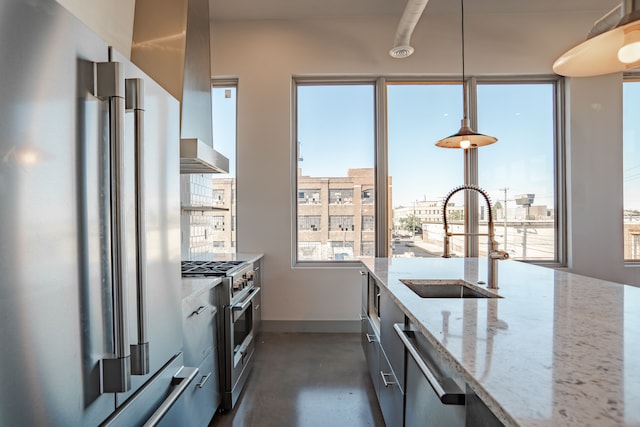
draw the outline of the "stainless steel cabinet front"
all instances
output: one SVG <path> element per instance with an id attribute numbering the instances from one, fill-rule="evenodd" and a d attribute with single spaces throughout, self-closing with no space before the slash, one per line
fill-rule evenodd
<path id="1" fill-rule="evenodd" d="M 405 424 L 403 423 L 404 397 L 403 392 L 399 385 L 399 382 L 386 356 L 384 351 L 379 351 L 379 358 L 378 386 L 379 390 L 379 404 L 387 427 L 401 427 Z"/>
<path id="2" fill-rule="evenodd" d="M 198 427 L 199 426 L 207 426 L 218 408 L 221 398 L 219 385 L 220 381 L 216 358 L 217 352 L 213 351 L 207 355 L 200 366 L 198 375 L 186 392 L 185 407 L 185 419 L 181 425 Z"/>
<path id="3" fill-rule="evenodd" d="M 186 366 L 198 366 L 217 344 L 217 308 L 214 304 L 214 297 L 211 289 L 183 300 L 183 352 Z"/>

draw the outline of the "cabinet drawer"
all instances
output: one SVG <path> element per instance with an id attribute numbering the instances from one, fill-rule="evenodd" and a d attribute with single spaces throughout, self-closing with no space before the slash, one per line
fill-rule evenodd
<path id="1" fill-rule="evenodd" d="M 212 289 L 184 300 L 182 304 L 183 318 L 183 349 L 185 366 L 198 366 L 203 360 L 206 355 L 213 351 L 217 341 L 217 307 L 213 304 L 214 298 Z"/>
<path id="2" fill-rule="evenodd" d="M 390 364 L 398 379 L 400 387 L 404 392 L 405 386 L 404 350 L 404 346 L 394 329 L 393 325 L 397 323 L 403 324 L 405 320 L 405 314 L 395 303 L 388 294 L 386 290 L 382 290 L 380 298 L 380 344 L 385 353 Z"/>
<path id="3" fill-rule="evenodd" d="M 181 425 L 194 426 L 207 426 L 212 418 L 220 403 L 219 381 L 220 381 L 216 360 L 217 358 L 216 351 L 213 351 L 208 354 L 200 365 L 198 375 L 189 389 L 185 393 L 185 423 Z"/>
<path id="4" fill-rule="evenodd" d="M 386 427 L 402 427 L 404 424 L 404 416 L 403 412 L 404 406 L 404 395 L 397 378 L 383 350 L 379 351 L 379 370 L 378 374 L 379 390 L 379 403 Z"/>

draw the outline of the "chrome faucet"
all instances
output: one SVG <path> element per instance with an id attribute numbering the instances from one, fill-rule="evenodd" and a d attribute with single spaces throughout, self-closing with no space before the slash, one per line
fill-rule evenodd
<path id="1" fill-rule="evenodd" d="M 498 244 L 495 238 L 494 226 L 492 209 L 490 199 L 486 191 L 479 187 L 474 185 L 465 184 L 457 187 L 450 191 L 444 200 L 443 209 L 444 237 L 444 249 L 443 258 L 450 258 L 450 237 L 456 235 L 468 235 L 468 233 L 453 233 L 449 232 L 447 220 L 447 206 L 452 196 L 456 193 L 463 190 L 472 190 L 477 192 L 483 196 L 486 202 L 488 210 L 488 234 L 477 234 L 479 235 L 488 235 L 488 255 L 487 280 L 489 289 L 498 289 L 497 282 L 497 261 L 510 258 L 507 252 L 498 249 Z"/>

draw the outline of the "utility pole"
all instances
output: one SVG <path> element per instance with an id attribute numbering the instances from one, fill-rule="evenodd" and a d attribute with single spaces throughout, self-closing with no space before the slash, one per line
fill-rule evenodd
<path id="1" fill-rule="evenodd" d="M 507 187 L 498 190 L 504 192 L 503 218 L 504 230 L 504 240 L 503 244 L 504 246 L 503 250 L 507 252 L 507 191 L 510 189 Z"/>

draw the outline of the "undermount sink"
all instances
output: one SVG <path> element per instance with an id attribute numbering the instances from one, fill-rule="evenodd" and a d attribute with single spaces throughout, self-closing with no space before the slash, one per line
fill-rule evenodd
<path id="1" fill-rule="evenodd" d="M 463 280 L 433 280 L 411 279 L 401 279 L 400 281 L 422 298 L 501 298 L 500 296 Z"/>

